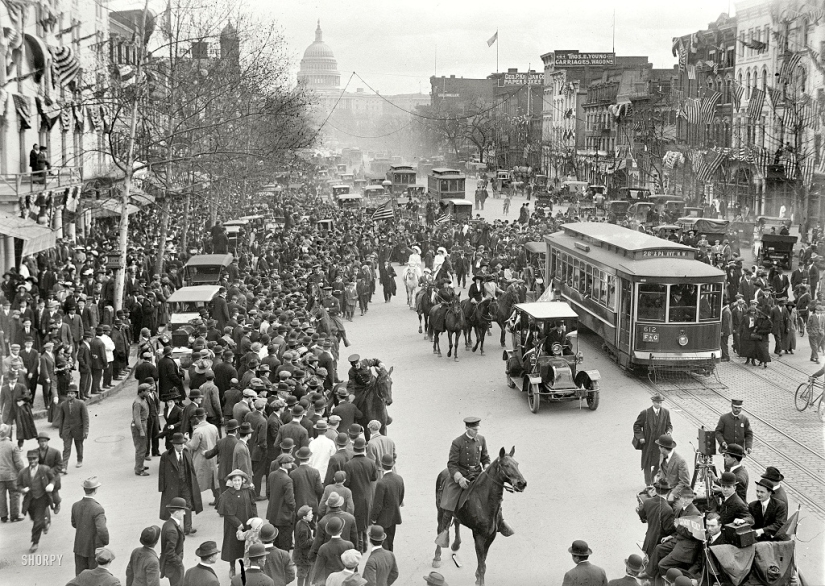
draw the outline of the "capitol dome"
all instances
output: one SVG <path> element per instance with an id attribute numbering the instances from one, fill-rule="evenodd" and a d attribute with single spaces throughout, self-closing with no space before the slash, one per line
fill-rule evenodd
<path id="1" fill-rule="evenodd" d="M 318 89 L 329 89 L 338 88 L 340 84 L 340 74 L 337 68 L 337 62 L 331 49 L 323 40 L 319 20 L 315 35 L 315 40 L 305 51 L 300 64 L 300 69 L 298 73 L 298 82 L 308 87 Z"/>

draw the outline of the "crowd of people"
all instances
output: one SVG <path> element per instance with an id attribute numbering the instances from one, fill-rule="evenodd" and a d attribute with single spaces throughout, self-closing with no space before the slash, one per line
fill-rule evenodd
<path id="1" fill-rule="evenodd" d="M 0 521 L 17 522 L 27 513 L 33 522 L 29 552 L 35 552 L 61 507 L 60 491 L 74 448 L 77 469 L 83 466 L 83 444 L 90 426 L 86 400 L 130 376 L 139 382 L 130 417 L 136 478 L 150 476 L 146 462 L 158 457 L 159 525 L 146 526 L 128 562 L 126 585 L 155 584 L 167 577 L 171 585 L 219 584 L 214 565 L 226 561 L 233 584 L 279 584 L 390 585 L 399 576 L 393 548 L 405 487 L 396 469 L 396 446 L 387 434 L 388 418 L 370 417 L 357 399 L 388 369 L 380 360 L 348 356 L 348 377 L 339 379 L 340 345 L 349 346 L 345 323 L 367 315 L 379 284 L 386 304 L 397 294 L 395 264 L 401 267 L 411 309 L 417 289 L 432 283 L 437 287 L 470 288 L 473 298 L 512 289 L 523 302 L 528 292 L 541 293 L 545 283 L 524 245 L 579 218 L 559 211 L 555 216 L 522 204 L 518 219 L 440 223 L 408 214 L 391 222 L 373 222 L 369 215 L 338 209 L 321 195 L 320 184 L 307 175 L 301 190 L 284 190 L 225 213 L 224 219 L 257 213 L 265 217 L 231 239 L 220 221 L 211 224 L 206 204 L 194 201 L 187 220 L 181 204 L 173 204 L 161 272 L 156 270 L 160 228 L 159 208 L 148 208 L 132 216 L 123 303 L 115 303 L 115 275 L 105 262 L 118 225 L 100 220 L 82 239 L 58 241 L 56 248 L 27 259 L 3 276 L 0 318 L 3 384 L 0 393 Z M 756 345 L 760 364 L 770 360 L 743 325 L 777 335 L 757 318 L 773 300 L 793 327 L 806 322 L 812 345 L 821 346 L 825 331 L 800 310 L 800 293 L 794 306 L 759 292 L 784 282 L 776 269 L 747 290 L 748 272 L 731 256 L 728 298 L 740 298 L 729 311 L 735 349 L 745 358 Z M 233 253 L 213 307 L 189 325 L 189 348 L 181 355 L 169 327 L 169 295 L 184 285 L 183 265 L 195 253 Z M 82 482 L 86 497 L 72 506 L 76 584 L 113 584 L 108 568 L 113 560 L 103 508 L 93 499 L 104 483 L 93 477 Z M 637 421 L 646 481 L 677 512 L 667 518 L 659 511 L 661 536 L 685 537 L 672 519 L 692 510 L 682 467 L 676 473 L 667 426 L 658 434 Z M 196 564 L 183 564 L 183 542 L 198 532 L 193 517 L 212 511 L 223 519 L 223 534 L 199 543 Z M 651 537 L 647 569 L 636 554 L 626 560 L 628 577 L 655 576 L 673 556 Z M 718 480 L 723 495 L 751 445 L 722 433 L 720 443 L 736 462 Z M 590 584 L 576 572 L 605 576 L 588 567 L 589 546 L 577 540 L 569 550 L 577 565 L 565 584 Z M 49 446 L 50 435 L 36 427 L 37 393 L 63 444 L 63 452 Z M 811 284 L 809 314 L 817 316 L 816 285 L 810 274 L 787 290 Z M 780 477 L 769 470 L 761 486 L 776 498 Z M 430 584 L 447 584 L 435 571 L 424 579 Z M 472 290 L 479 274 L 488 285 Z M 741 306 L 745 303 L 756 304 L 757 315 Z M 358 570 L 363 556 L 369 556 L 362 574 Z M 22 450 L 33 439 L 38 448 Z"/>

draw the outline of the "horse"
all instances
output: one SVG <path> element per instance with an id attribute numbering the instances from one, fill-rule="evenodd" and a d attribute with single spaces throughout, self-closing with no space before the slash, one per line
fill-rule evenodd
<path id="1" fill-rule="evenodd" d="M 346 331 L 342 320 L 337 316 L 331 316 L 324 307 L 320 303 L 316 303 L 310 311 L 310 315 L 316 319 L 316 331 L 320 334 L 325 334 L 332 342 L 331 352 L 336 361 L 339 359 L 339 355 L 340 341 L 344 341 L 345 346 L 349 347 L 349 342 L 346 336 Z"/>
<path id="2" fill-rule="evenodd" d="M 484 340 L 486 333 L 495 317 L 498 305 L 496 298 L 485 298 L 480 302 L 475 304 L 469 299 L 462 302 L 462 308 L 465 318 L 464 339 L 465 337 L 465 348 L 470 349 L 474 352 L 480 347 L 480 354 L 484 356 Z M 471 348 L 473 330 L 476 335 L 476 344 Z"/>
<path id="3" fill-rule="evenodd" d="M 415 291 L 418 285 L 418 276 L 414 267 L 409 267 L 408 265 L 403 274 L 403 280 L 405 285 L 407 296 L 407 305 L 413 311 L 416 307 L 416 300 Z"/>
<path id="4" fill-rule="evenodd" d="M 477 586 L 483 586 L 486 569 L 486 558 L 490 547 L 496 536 L 501 515 L 501 506 L 504 490 L 511 492 L 522 492 L 527 484 L 518 467 L 518 463 L 513 458 L 515 451 L 514 447 L 507 454 L 502 446 L 499 453 L 499 457 L 486 468 L 471 485 L 466 494 L 466 499 L 461 499 L 452 519 L 456 527 L 456 535 L 455 540 L 450 547 L 453 552 L 458 551 L 461 544 L 459 524 L 472 529 L 478 565 L 475 574 Z M 445 469 L 439 474 L 436 484 L 436 504 L 439 517 L 439 536 L 432 566 L 436 568 L 440 567 L 442 546 L 449 542 L 449 526 L 443 527 L 443 511 L 440 506 L 441 494 L 450 473 Z"/>
<path id="5" fill-rule="evenodd" d="M 506 291 L 497 301 L 497 306 L 496 310 L 493 314 L 494 319 L 500 327 L 501 332 L 500 337 L 500 343 L 501 347 L 505 347 L 506 328 L 506 324 L 512 314 L 513 307 L 518 301 L 517 295 L 512 291 Z"/>
<path id="6" fill-rule="evenodd" d="M 460 300 L 460 294 L 454 296 L 452 300 L 446 305 L 440 305 L 432 308 L 430 318 L 430 330 L 433 335 L 433 352 L 441 357 L 440 342 L 440 336 L 442 332 L 446 331 L 449 346 L 447 358 L 454 356 L 454 360 L 458 362 L 458 345 L 461 333 L 465 328 L 465 319 Z M 453 338 L 455 338 L 455 352 L 453 355 Z"/>
<path id="7" fill-rule="evenodd" d="M 377 369 L 377 375 L 365 389 L 355 395 L 354 404 L 363 416 L 357 422 L 361 425 L 367 434 L 368 423 L 374 419 L 381 423 L 380 433 L 387 434 L 386 428 L 392 421 L 387 412 L 387 407 L 392 404 L 392 381 L 391 377 L 394 367 L 391 367 L 388 371 L 381 368 Z"/>
<path id="8" fill-rule="evenodd" d="M 424 330 L 422 330 L 422 315 L 423 317 L 424 328 L 428 332 L 424 335 L 430 340 L 429 329 L 429 325 L 430 311 L 433 306 L 431 298 L 432 288 L 432 284 L 427 284 L 419 290 L 416 296 L 416 310 L 418 315 L 419 325 L 418 331 L 420 335 Z"/>

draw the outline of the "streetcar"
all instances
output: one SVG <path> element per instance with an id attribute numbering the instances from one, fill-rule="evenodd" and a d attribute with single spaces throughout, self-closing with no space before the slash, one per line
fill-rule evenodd
<path id="1" fill-rule="evenodd" d="M 391 183 L 389 191 L 395 195 L 399 195 L 404 193 L 408 187 L 415 185 L 416 181 L 416 173 L 412 166 L 406 165 L 391 165 L 386 174 L 386 179 Z"/>
<path id="2" fill-rule="evenodd" d="M 660 367 L 708 374 L 721 357 L 720 342 L 722 298 L 725 275 L 723 271 L 695 259 L 696 249 L 609 223 L 582 222 L 562 225 L 562 230 L 545 237 L 547 253 L 545 274 L 551 276 L 554 287 L 578 314 L 581 323 L 602 338 L 607 349 L 623 368 L 647 367 L 650 373 Z"/>
<path id="3" fill-rule="evenodd" d="M 430 196 L 437 200 L 444 199 L 457 199 L 464 200 L 466 195 L 466 176 L 456 169 L 442 168 L 434 168 L 428 176 L 428 192 Z"/>

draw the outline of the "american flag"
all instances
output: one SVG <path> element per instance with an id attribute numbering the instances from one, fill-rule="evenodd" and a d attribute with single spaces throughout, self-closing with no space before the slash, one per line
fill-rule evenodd
<path id="1" fill-rule="evenodd" d="M 701 121 L 701 112 L 699 100 L 696 98 L 688 98 L 685 102 L 684 110 L 687 121 L 692 124 L 699 124 Z"/>
<path id="2" fill-rule="evenodd" d="M 748 104 L 748 117 L 752 119 L 757 119 L 762 115 L 762 111 L 764 104 L 765 94 L 763 90 L 753 87 L 751 90 L 751 95 Z"/>
<path id="3" fill-rule="evenodd" d="M 802 58 L 802 52 L 794 52 L 786 54 L 782 65 L 780 69 L 779 80 L 780 83 L 792 83 L 794 73 Z"/>
<path id="4" fill-rule="evenodd" d="M 450 222 L 452 218 L 451 214 L 445 211 L 437 217 L 434 221 L 435 225 L 440 225 L 445 224 Z"/>
<path id="5" fill-rule="evenodd" d="M 701 110 L 705 123 L 712 123 L 715 108 L 721 97 L 721 93 L 716 91 L 710 91 L 704 97 L 701 104 Z"/>
<path id="6" fill-rule="evenodd" d="M 709 182 L 712 176 L 721 164 L 725 154 L 722 151 L 710 150 L 711 158 L 709 163 L 705 161 L 703 166 L 699 172 L 698 177 L 702 182 Z"/>
<path id="7" fill-rule="evenodd" d="M 733 82 L 733 98 L 734 104 L 737 110 L 740 108 L 742 98 L 744 94 L 744 87 L 737 82 Z"/>
<path id="8" fill-rule="evenodd" d="M 691 64 L 687 65 L 687 76 L 689 80 L 695 80 L 696 78 L 696 66 Z"/>
<path id="9" fill-rule="evenodd" d="M 373 221 L 388 219 L 394 219 L 394 211 L 391 205 L 391 201 L 387 201 L 379 206 L 375 211 L 372 216 Z"/>
<path id="10" fill-rule="evenodd" d="M 778 88 L 771 86 L 767 86 L 768 94 L 773 105 L 774 109 L 779 108 L 783 103 L 783 98 L 782 91 Z"/>

